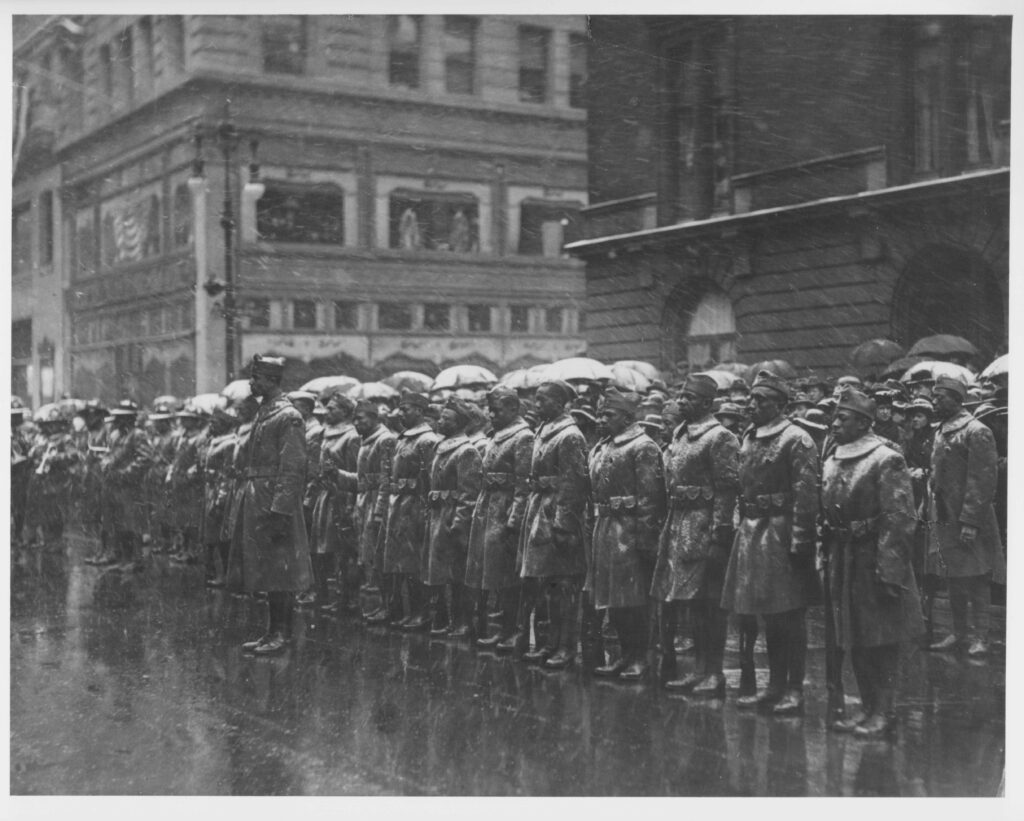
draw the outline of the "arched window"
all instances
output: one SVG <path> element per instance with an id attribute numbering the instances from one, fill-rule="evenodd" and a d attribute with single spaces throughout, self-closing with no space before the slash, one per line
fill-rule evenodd
<path id="1" fill-rule="evenodd" d="M 711 283 L 688 283 L 670 296 L 666 303 L 662 324 L 664 345 L 663 358 L 668 367 L 677 370 L 680 374 L 703 370 L 719 362 L 735 360 L 737 335 L 732 303 L 724 292 Z"/>

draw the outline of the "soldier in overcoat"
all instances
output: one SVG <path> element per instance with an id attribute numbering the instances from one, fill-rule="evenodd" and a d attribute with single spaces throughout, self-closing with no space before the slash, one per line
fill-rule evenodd
<path id="1" fill-rule="evenodd" d="M 308 391 L 296 390 L 288 393 L 287 397 L 301 414 L 304 422 L 307 459 L 307 474 L 305 478 L 305 488 L 303 498 L 303 513 L 307 536 L 313 533 L 313 509 L 317 493 L 315 485 L 315 472 L 319 457 L 323 431 L 323 426 L 314 413 L 317 403 L 317 395 Z M 311 607 L 316 604 L 317 594 L 311 589 L 300 594 L 295 602 L 301 607 Z M 311 551 L 311 560 L 316 578 L 316 561 Z M 309 546 L 313 552 L 314 544 L 310 537 Z"/>
<path id="2" fill-rule="evenodd" d="M 179 550 L 172 557 L 172 561 L 192 564 L 198 562 L 197 549 L 203 504 L 203 483 L 199 463 L 200 450 L 207 435 L 202 414 L 195 408 L 187 405 L 175 414 L 182 428 L 173 460 L 168 470 L 167 477 Z"/>
<path id="3" fill-rule="evenodd" d="M 661 605 L 663 679 L 668 690 L 691 692 L 697 696 L 724 696 L 723 660 L 728 616 L 720 605 L 724 573 L 734 535 L 733 520 L 738 489 L 739 440 L 711 414 L 718 387 L 712 378 L 700 374 L 687 377 L 678 401 L 683 421 L 675 430 L 666 455 L 665 481 L 668 500 L 668 514 L 661 535 L 651 594 Z M 688 608 L 693 631 L 697 664 L 691 674 L 677 680 L 673 641 L 680 608 Z"/>
<path id="4" fill-rule="evenodd" d="M 248 451 L 248 444 L 255 416 L 260 403 L 256 397 L 249 395 L 237 403 L 234 408 L 238 417 L 238 425 L 234 432 L 231 456 L 227 469 L 228 500 L 219 540 L 228 542 L 230 563 L 230 546 L 234 540 L 234 532 L 240 525 L 240 513 L 246 482 Z"/>
<path id="5" fill-rule="evenodd" d="M 29 477 L 27 496 L 27 515 L 31 544 L 55 546 L 60 541 L 70 514 L 69 505 L 74 471 L 79 459 L 79 454 L 70 432 L 71 420 L 67 410 L 52 403 L 37 408 L 34 418 L 40 432 L 32 444 L 28 455 L 34 467 Z"/>
<path id="6" fill-rule="evenodd" d="M 206 585 L 212 587 L 223 587 L 226 579 L 230 542 L 223 538 L 224 523 L 231 494 L 231 482 L 230 471 L 236 438 L 234 430 L 238 423 L 237 411 L 216 408 L 210 424 L 209 436 L 200 452 L 200 469 L 204 484 L 204 501 L 200 532 L 200 542 L 204 545 L 206 554 Z"/>
<path id="7" fill-rule="evenodd" d="M 473 602 L 465 582 L 468 542 L 473 510 L 482 486 L 482 460 L 477 448 L 465 432 L 473 416 L 467 402 L 453 397 L 448 400 L 439 419 L 438 432 L 443 438 L 437 443 L 430 470 L 425 533 L 426 540 L 420 577 L 430 591 L 433 615 L 431 633 L 437 635 L 446 634 L 453 638 L 474 637 L 470 626 L 473 610 Z M 445 585 L 449 588 L 451 604 L 450 620 L 443 617 L 439 603 L 443 598 Z"/>
<path id="8" fill-rule="evenodd" d="M 385 603 L 384 611 L 370 618 L 371 622 L 389 622 L 397 628 L 414 630 L 425 629 L 429 624 L 428 601 L 421 574 L 424 563 L 426 507 L 431 465 L 436 445 L 441 438 L 424 419 L 429 403 L 425 395 L 406 390 L 398 403 L 405 428 L 398 437 L 388 477 L 389 502 L 384 547 L 383 569 L 386 579 L 383 587 Z M 403 615 L 402 584 L 407 588 L 410 612 Z"/>
<path id="9" fill-rule="evenodd" d="M 940 421 L 934 438 L 929 489 L 928 523 L 929 539 L 926 572 L 947 579 L 954 632 L 930 647 L 934 650 L 946 651 L 966 646 L 970 656 L 987 654 L 991 581 L 1005 584 L 1005 564 L 994 505 L 997 484 L 998 456 L 994 437 L 990 429 L 962 408 L 967 394 L 965 385 L 957 379 L 939 376 L 933 389 L 934 412 Z"/>
<path id="10" fill-rule="evenodd" d="M 174 427 L 174 406 L 162 402 L 154 407 L 148 418 L 152 427 L 149 433 L 152 461 L 146 479 L 147 498 L 149 506 L 150 527 L 152 539 L 151 553 L 161 553 L 170 548 L 174 542 L 175 520 L 169 486 L 166 481 L 169 469 L 174 460 L 181 431 Z"/>
<path id="11" fill-rule="evenodd" d="M 550 669 L 564 669 L 573 659 L 578 641 L 579 625 L 577 616 L 579 587 L 586 570 L 583 536 L 584 513 L 589 487 L 585 439 L 567 412 L 566 406 L 576 396 L 573 388 L 562 380 L 551 380 L 541 384 L 536 393 L 536 412 L 541 424 L 535 439 L 531 468 L 530 492 L 519 542 L 517 561 L 524 581 L 518 620 L 518 630 L 527 634 L 531 616 L 541 596 L 547 594 L 550 606 L 550 631 L 545 645 L 523 655 L 528 662 L 540 662 Z"/>
<path id="12" fill-rule="evenodd" d="M 904 458 L 888 440 L 871 431 L 876 414 L 875 402 L 861 391 L 851 390 L 841 395 L 831 429 L 837 446 L 824 463 L 821 489 L 823 550 L 828 557 L 825 582 L 829 588 L 830 620 L 840 665 L 843 654 L 849 653 L 860 693 L 864 716 L 859 719 L 841 717 L 832 723 L 832 729 L 865 737 L 880 736 L 892 726 L 900 644 L 920 636 L 923 628 L 918 592 L 911 564 L 915 514 L 910 476 Z"/>
<path id="13" fill-rule="evenodd" d="M 782 379 L 766 371 L 760 371 L 752 387 L 753 425 L 746 431 L 741 442 L 739 524 L 723 584 L 722 607 L 741 615 L 764 616 L 769 660 L 769 685 L 763 696 L 740 696 L 739 707 L 760 706 L 782 716 L 802 711 L 807 642 L 806 607 L 817 599 L 815 562 L 816 525 L 819 503 L 819 452 L 809 435 L 782 415 L 790 391 Z"/>
<path id="14" fill-rule="evenodd" d="M 358 552 L 358 562 L 367 585 L 373 585 L 378 582 L 383 565 L 383 547 L 388 511 L 388 479 L 394 455 L 396 435 L 381 422 L 379 405 L 362 399 L 356 406 L 354 414 L 354 427 L 361 438 L 355 475 L 341 469 L 339 480 L 342 490 L 356 493 L 353 521 Z M 363 613 L 366 618 L 373 617 L 380 608 Z"/>
<path id="15" fill-rule="evenodd" d="M 256 354 L 252 362 L 250 384 L 252 395 L 263 398 L 254 420 L 248 446 L 246 482 L 240 510 L 240 527 L 235 530 L 229 561 L 228 588 L 244 592 L 268 591 L 268 624 L 265 636 L 243 645 L 243 649 L 261 655 L 283 652 L 289 640 L 294 593 L 308 589 L 313 581 L 302 506 L 306 468 L 305 436 L 302 417 L 281 391 L 280 384 L 284 369 L 284 359 Z"/>
<path id="16" fill-rule="evenodd" d="M 101 461 L 100 468 L 102 483 L 102 527 L 109 535 L 119 554 L 120 563 L 116 568 L 124 571 L 141 570 L 141 536 L 147 522 L 144 480 L 150 466 L 151 452 L 148 438 L 143 430 L 135 425 L 139 407 L 131 400 L 125 399 L 112 409 L 113 425 L 108 438 L 109 451 Z"/>
<path id="17" fill-rule="evenodd" d="M 475 643 L 481 647 L 494 647 L 514 635 L 516 610 L 519 601 L 520 581 L 516 571 L 517 538 L 522 526 L 528 492 L 534 435 L 520 415 L 521 400 L 513 389 L 500 386 L 492 389 L 488 395 L 488 404 L 494 435 L 483 459 L 483 487 L 475 504 L 470 531 L 465 583 L 470 589 L 496 592 L 502 616 L 501 629 L 489 638 L 481 635 Z M 486 613 L 478 614 L 477 624 L 485 623 Z"/>
<path id="18" fill-rule="evenodd" d="M 109 431 L 104 421 L 108 410 L 96 399 L 89 402 L 80 414 L 85 424 L 78 440 L 80 459 L 78 466 L 78 517 L 80 524 L 89 535 L 97 539 L 98 545 L 96 552 L 84 560 L 88 564 L 116 563 L 109 535 L 102 527 L 102 478 L 100 472 L 100 463 L 107 448 Z"/>
<path id="19" fill-rule="evenodd" d="M 636 393 L 621 393 L 613 388 L 606 393 L 599 411 L 599 418 L 608 435 L 607 442 L 590 464 L 591 499 L 594 506 L 593 559 L 588 568 L 585 589 L 589 592 L 598 611 L 606 610 L 619 638 L 621 657 L 613 663 L 597 667 L 594 674 L 636 682 L 644 678 L 647 668 L 648 600 L 659 535 L 665 512 L 664 471 L 660 447 L 636 422 L 641 399 Z"/>
<path id="20" fill-rule="evenodd" d="M 343 477 L 343 472 L 350 477 L 357 474 L 360 437 L 352 421 L 356 401 L 335 390 L 327 399 L 327 412 L 316 463 L 312 470 L 314 487 L 316 491 L 312 517 L 311 548 L 317 598 L 321 613 L 337 612 L 337 603 L 330 603 L 327 582 L 334 570 L 335 562 L 340 562 L 342 569 L 342 605 L 355 601 L 358 595 L 357 564 L 357 547 L 353 522 L 357 483 Z"/>

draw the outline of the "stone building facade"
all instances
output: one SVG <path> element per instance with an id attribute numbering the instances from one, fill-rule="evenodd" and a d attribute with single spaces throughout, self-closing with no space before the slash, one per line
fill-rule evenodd
<path id="1" fill-rule="evenodd" d="M 370 379 L 401 368 L 434 372 L 447 365 L 472 361 L 500 371 L 582 352 L 583 265 L 563 253 L 563 244 L 579 237 L 579 211 L 587 205 L 585 146 L 586 54 L 583 17 L 511 16 L 200 16 L 18 17 L 15 32 L 15 70 L 29 115 L 14 172 L 16 245 L 27 257 L 13 270 L 15 336 L 29 334 L 13 387 L 36 404 L 62 392 L 111 399 L 128 392 L 144 403 L 163 393 L 183 395 L 221 389 L 227 374 L 223 294 L 202 285 L 226 280 L 222 205 L 227 184 L 234 215 L 233 269 L 238 315 L 234 362 L 239 367 L 257 350 L 289 356 L 291 381 L 334 372 Z M 229 113 L 239 136 L 227 163 L 214 131 Z M 40 378 L 44 338 L 53 342 L 50 384 Z M 49 219 L 54 251 L 44 263 L 42 219 Z"/>
<path id="2" fill-rule="evenodd" d="M 835 376 L 849 369 L 848 356 L 855 344 L 872 337 L 891 338 L 907 345 L 931 333 L 953 333 L 972 340 L 985 359 L 1006 351 L 1008 322 L 1010 19 L 995 17 L 827 17 L 590 18 L 590 83 L 596 92 L 587 104 L 591 204 L 585 211 L 585 238 L 568 248 L 587 264 L 587 334 L 590 356 L 649 359 L 677 375 L 725 361 L 788 360 L 801 372 Z"/>

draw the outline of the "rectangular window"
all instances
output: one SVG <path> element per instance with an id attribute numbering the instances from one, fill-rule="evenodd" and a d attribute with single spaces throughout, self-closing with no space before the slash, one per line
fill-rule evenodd
<path id="1" fill-rule="evenodd" d="M 109 103 L 113 93 L 113 62 L 110 44 L 103 44 L 99 50 L 99 54 L 101 89 L 106 98 L 105 103 Z"/>
<path id="2" fill-rule="evenodd" d="M 447 16 L 444 22 L 444 44 L 446 91 L 450 93 L 465 94 L 474 94 L 476 18 L 461 16 Z"/>
<path id="3" fill-rule="evenodd" d="M 54 231 L 54 207 L 52 191 L 44 191 L 40 197 L 39 224 L 39 249 L 41 265 L 50 265 L 53 261 Z"/>
<path id="4" fill-rule="evenodd" d="M 12 344 L 11 353 L 12 359 L 30 359 L 32 355 L 32 319 L 24 319 L 12 322 Z"/>
<path id="5" fill-rule="evenodd" d="M 78 45 L 62 44 L 61 49 L 61 64 L 60 103 L 67 121 L 72 122 L 80 121 L 82 107 L 84 83 L 84 71 L 82 51 Z"/>
<path id="6" fill-rule="evenodd" d="M 399 188 L 390 195 L 390 247 L 411 250 L 423 249 L 449 251 L 459 253 L 479 253 L 478 203 L 476 198 L 470 194 L 452 192 L 422 192 Z"/>
<path id="7" fill-rule="evenodd" d="M 358 327 L 358 304 L 350 301 L 339 301 L 334 301 L 335 328 L 339 330 L 356 330 Z"/>
<path id="8" fill-rule="evenodd" d="M 530 310 L 529 306 L 521 305 L 512 305 L 510 308 L 510 331 L 514 333 L 524 333 L 529 332 L 529 314 Z"/>
<path id="9" fill-rule="evenodd" d="M 410 305 L 403 303 L 381 303 L 378 307 L 378 329 L 383 330 L 408 330 L 412 328 L 412 310 Z"/>
<path id="10" fill-rule="evenodd" d="M 548 50 L 549 32 L 544 29 L 524 26 L 519 28 L 518 42 L 519 60 L 519 101 L 543 104 L 547 98 L 548 74 Z"/>
<path id="11" fill-rule="evenodd" d="M 144 82 L 148 85 L 152 85 L 155 69 L 153 27 L 152 17 L 144 16 L 138 21 L 142 53 L 140 57 L 140 72 L 144 77 Z"/>
<path id="12" fill-rule="evenodd" d="M 31 220 L 32 216 L 31 203 L 24 203 L 19 205 L 15 205 L 12 210 L 12 274 L 16 276 L 30 272 L 32 265 L 32 229 Z"/>
<path id="13" fill-rule="evenodd" d="M 249 319 L 249 328 L 270 328 L 270 303 L 269 299 L 263 298 L 254 298 L 247 301 L 246 312 Z"/>
<path id="14" fill-rule="evenodd" d="M 293 327 L 300 329 L 314 329 L 317 327 L 316 304 L 314 300 L 295 300 L 293 303 Z"/>
<path id="15" fill-rule="evenodd" d="M 587 40 L 585 36 L 571 33 L 569 37 L 570 61 L 570 72 L 569 103 L 571 107 L 580 108 L 586 108 L 585 92 L 587 76 Z"/>
<path id="16" fill-rule="evenodd" d="M 441 303 L 428 303 L 424 305 L 424 329 L 434 331 L 447 331 L 450 327 L 450 305 Z"/>
<path id="17" fill-rule="evenodd" d="M 554 202 L 527 199 L 522 202 L 520 212 L 520 232 L 518 250 L 518 254 L 551 257 L 561 257 L 563 244 L 580 239 L 579 203 L 571 202 Z"/>
<path id="18" fill-rule="evenodd" d="M 266 180 L 264 194 L 257 202 L 257 231 L 260 240 L 279 242 L 295 242 L 344 245 L 344 191 L 333 183 L 321 183 L 310 185 L 302 185 Z"/>
<path id="19" fill-rule="evenodd" d="M 117 64 L 120 89 L 122 89 L 129 106 L 133 103 L 135 84 L 134 49 L 132 32 L 129 28 L 122 31 L 118 38 L 118 53 Z"/>
<path id="20" fill-rule="evenodd" d="M 545 309 L 545 329 L 547 333 L 559 334 L 563 332 L 563 322 L 564 312 L 562 308 L 558 307 Z"/>
<path id="21" fill-rule="evenodd" d="M 471 332 L 489 332 L 491 329 L 491 313 L 490 306 L 486 305 L 468 305 L 468 330 Z"/>
<path id="22" fill-rule="evenodd" d="M 387 17 L 389 58 L 389 81 L 391 85 L 413 89 L 419 87 L 421 34 L 421 17 L 410 15 L 396 15 Z"/>
<path id="23" fill-rule="evenodd" d="M 263 65 L 264 71 L 271 73 L 299 75 L 306 72 L 306 17 L 301 15 L 277 15 L 261 17 L 262 31 Z"/>
<path id="24" fill-rule="evenodd" d="M 182 72 L 185 67 L 185 17 L 180 15 L 170 15 L 162 18 L 162 22 L 165 46 L 165 52 L 170 68 L 176 73 Z"/>

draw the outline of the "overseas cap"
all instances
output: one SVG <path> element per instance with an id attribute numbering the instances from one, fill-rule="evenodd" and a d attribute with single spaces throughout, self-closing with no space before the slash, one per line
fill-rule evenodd
<path id="1" fill-rule="evenodd" d="M 380 414 L 380 408 L 377 403 L 367 399 L 362 399 L 356 403 L 354 412 L 359 413 L 366 413 L 371 415 L 371 416 L 379 418 Z"/>
<path id="2" fill-rule="evenodd" d="M 454 412 L 460 424 L 464 426 L 468 424 L 473 417 L 474 412 L 469 403 L 452 395 L 446 402 L 443 408 Z"/>
<path id="3" fill-rule="evenodd" d="M 761 370 L 756 376 L 751 389 L 751 393 L 755 394 L 764 395 L 773 393 L 779 396 L 784 400 L 788 400 L 790 395 L 789 389 L 784 380 L 769 371 Z"/>
<path id="4" fill-rule="evenodd" d="M 606 391 L 603 400 L 603 408 L 613 410 L 621 411 L 635 417 L 640 406 L 641 398 L 638 394 L 631 392 L 621 393 L 616 388 L 611 388 Z"/>
<path id="5" fill-rule="evenodd" d="M 546 380 L 538 386 L 538 390 L 544 389 L 553 392 L 563 403 L 567 403 L 575 399 L 577 394 L 574 388 L 567 382 L 563 380 Z"/>
<path id="6" fill-rule="evenodd" d="M 260 374 L 277 377 L 282 376 L 285 368 L 285 359 L 282 357 L 276 357 L 259 354 L 254 354 L 252 362 L 251 371 L 253 375 Z"/>
<path id="7" fill-rule="evenodd" d="M 299 390 L 288 392 L 287 398 L 294 403 L 296 401 L 307 401 L 314 405 L 318 399 L 317 395 L 311 392 Z"/>
<path id="8" fill-rule="evenodd" d="M 682 393 L 689 393 L 702 398 L 715 398 L 718 391 L 717 382 L 711 377 L 704 374 L 695 374 L 687 377 L 682 388 Z"/>
<path id="9" fill-rule="evenodd" d="M 348 396 L 340 390 L 334 390 L 327 395 L 323 399 L 325 405 L 332 403 L 339 407 L 351 412 L 354 412 L 358 405 L 357 401 Z"/>
<path id="10" fill-rule="evenodd" d="M 872 399 L 862 392 L 853 388 L 848 388 L 843 390 L 838 399 L 837 410 L 844 409 L 852 411 L 873 420 L 875 418 L 876 404 Z"/>
<path id="11" fill-rule="evenodd" d="M 941 376 L 935 380 L 934 389 L 943 389 L 955 393 L 963 401 L 967 396 L 967 388 L 966 384 L 956 378 L 945 376 Z"/>
<path id="12" fill-rule="evenodd" d="M 399 403 L 399 405 L 410 405 L 425 411 L 428 409 L 430 402 L 427 396 L 424 394 L 408 390 L 402 392 Z"/>

